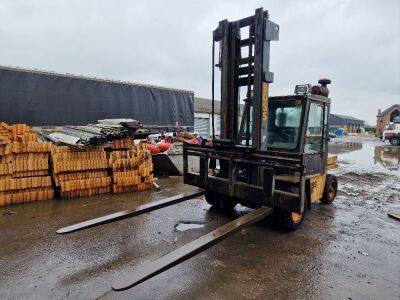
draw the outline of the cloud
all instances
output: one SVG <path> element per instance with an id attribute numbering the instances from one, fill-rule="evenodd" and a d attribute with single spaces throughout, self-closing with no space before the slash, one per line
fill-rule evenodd
<path id="1" fill-rule="evenodd" d="M 192 90 L 200 97 L 211 97 L 211 33 L 221 19 L 235 20 L 253 14 L 256 7 L 262 6 L 270 11 L 270 19 L 280 25 L 280 41 L 272 43 L 271 69 L 275 74 L 275 81 L 271 86 L 271 95 L 292 94 L 296 83 L 314 83 L 321 77 L 332 78 L 331 92 L 333 112 L 351 115 L 374 123 L 378 108 L 384 109 L 400 101 L 400 2 L 395 0 L 379 1 L 334 0 L 320 1 L 210 1 L 125 1 L 40 0 L 36 1 L 0 0 L 0 64 L 34 68 L 161 85 Z"/>

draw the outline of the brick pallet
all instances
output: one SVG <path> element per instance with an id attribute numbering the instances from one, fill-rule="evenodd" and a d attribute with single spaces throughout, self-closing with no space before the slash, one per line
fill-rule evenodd
<path id="1" fill-rule="evenodd" d="M 132 138 L 127 138 L 123 139 L 115 140 L 111 143 L 111 149 L 114 150 L 126 150 L 133 149 L 134 147 L 134 143 Z"/>
<path id="2" fill-rule="evenodd" d="M 46 142 L 39 142 L 35 133 L 30 131 L 30 127 L 25 124 L 15 124 L 11 126 L 3 122 L 0 125 L 0 206 L 12 204 L 52 199 L 54 196 L 49 169 L 49 155 L 53 144 Z"/>
<path id="3" fill-rule="evenodd" d="M 122 150 L 110 152 L 108 153 L 109 159 L 109 166 L 111 171 L 112 183 L 112 189 L 113 193 L 122 193 L 146 190 L 151 188 L 153 180 L 153 167 L 150 153 L 147 149 L 145 144 L 140 144 L 133 146 L 131 150 Z M 126 145 L 130 142 L 121 142 L 120 145 Z"/>
<path id="4" fill-rule="evenodd" d="M 99 194 L 132 192 L 150 189 L 153 181 L 153 167 L 150 154 L 145 144 L 134 145 L 132 138 L 114 141 L 111 145 L 111 152 L 106 153 L 103 147 L 93 147 L 83 150 L 73 148 L 66 146 L 55 146 L 49 142 L 41 142 L 37 140 L 37 136 L 26 124 L 15 124 L 11 126 L 5 123 L 0 123 L 0 206 L 50 199 L 54 198 L 54 186 L 61 198 L 83 197 Z"/>
<path id="5" fill-rule="evenodd" d="M 90 196 L 98 194 L 111 193 L 111 179 L 107 172 L 108 162 L 103 147 L 93 147 L 83 150 L 73 148 L 65 146 L 54 147 L 51 153 L 52 163 L 52 169 L 54 181 L 61 198 L 68 198 Z"/>

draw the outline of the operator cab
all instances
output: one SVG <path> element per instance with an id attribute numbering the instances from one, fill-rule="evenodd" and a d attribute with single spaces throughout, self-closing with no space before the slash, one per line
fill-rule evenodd
<path id="1" fill-rule="evenodd" d="M 296 86 L 295 91 L 295 95 L 285 96 L 269 97 L 267 120 L 261 126 L 267 130 L 262 131 L 260 148 L 268 151 L 305 153 L 307 154 L 320 153 L 324 151 L 324 145 L 328 139 L 328 120 L 330 99 L 327 97 L 329 93 L 327 86 L 331 81 L 328 79 L 320 79 L 319 84 L 313 87 L 309 84 Z M 246 103 L 238 136 L 238 141 L 241 146 L 247 146 L 251 147 L 252 126 L 252 120 L 248 120 L 249 114 L 245 114 L 249 110 Z M 304 135 L 305 140 L 301 139 Z M 302 125 L 307 123 L 307 126 Z"/>

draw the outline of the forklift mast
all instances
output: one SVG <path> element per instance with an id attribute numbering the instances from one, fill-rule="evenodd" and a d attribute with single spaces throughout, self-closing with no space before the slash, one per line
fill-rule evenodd
<path id="1" fill-rule="evenodd" d="M 268 12 L 260 8 L 255 11 L 255 15 L 236 21 L 230 22 L 226 20 L 221 21 L 213 33 L 213 65 L 212 70 L 213 78 L 212 97 L 213 104 L 212 133 L 215 140 L 214 117 L 214 75 L 215 67 L 218 66 L 221 72 L 221 139 L 214 141 L 214 143 L 236 144 L 257 149 L 265 148 L 266 143 L 261 144 L 261 134 L 266 135 L 268 112 L 268 85 L 273 82 L 273 73 L 269 71 L 270 51 L 270 41 L 275 41 L 279 39 L 279 26 L 269 20 Z M 214 65 L 215 55 L 215 42 L 219 43 L 218 65 Z M 241 123 L 239 126 L 240 106 L 244 101 L 244 109 Z"/>

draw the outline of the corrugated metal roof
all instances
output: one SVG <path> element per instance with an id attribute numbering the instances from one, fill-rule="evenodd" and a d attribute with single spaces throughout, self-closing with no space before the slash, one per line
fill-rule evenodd
<path id="1" fill-rule="evenodd" d="M 66 73 L 62 73 L 50 71 L 35 69 L 24 68 L 16 66 L 8 66 L 0 64 L 0 69 L 13 70 L 17 71 L 34 73 L 47 75 L 52 76 L 57 76 L 64 77 L 81 79 L 97 81 L 113 83 L 120 84 L 135 86 L 148 87 L 161 89 L 175 91 L 186 92 L 194 94 L 194 91 L 181 89 L 172 88 L 154 85 L 148 84 L 139 83 L 127 81 L 122 81 L 103 78 L 93 77 L 81 75 Z"/>
<path id="2" fill-rule="evenodd" d="M 200 113 L 211 113 L 212 111 L 212 100 L 210 99 L 195 97 L 194 98 L 194 111 Z M 216 99 L 214 104 L 215 112 L 215 113 L 220 114 L 220 108 L 221 102 L 217 100 Z"/>
<path id="3" fill-rule="evenodd" d="M 363 122 L 365 121 L 351 116 L 342 115 L 336 114 L 332 114 L 332 113 L 329 115 L 334 116 L 335 116 L 342 119 L 351 120 Z"/>
<path id="4" fill-rule="evenodd" d="M 212 100 L 210 99 L 202 98 L 198 97 L 194 97 L 194 111 L 198 113 L 212 113 Z M 214 106 L 216 114 L 220 114 L 220 109 L 221 103 L 219 100 L 215 100 Z M 244 105 L 240 103 L 240 112 L 243 113 Z"/>
<path id="5" fill-rule="evenodd" d="M 330 126 L 344 126 L 349 124 L 353 125 L 357 125 L 364 126 L 364 121 L 356 118 L 354 117 L 342 115 L 330 114 L 329 118 L 329 122 Z"/>

